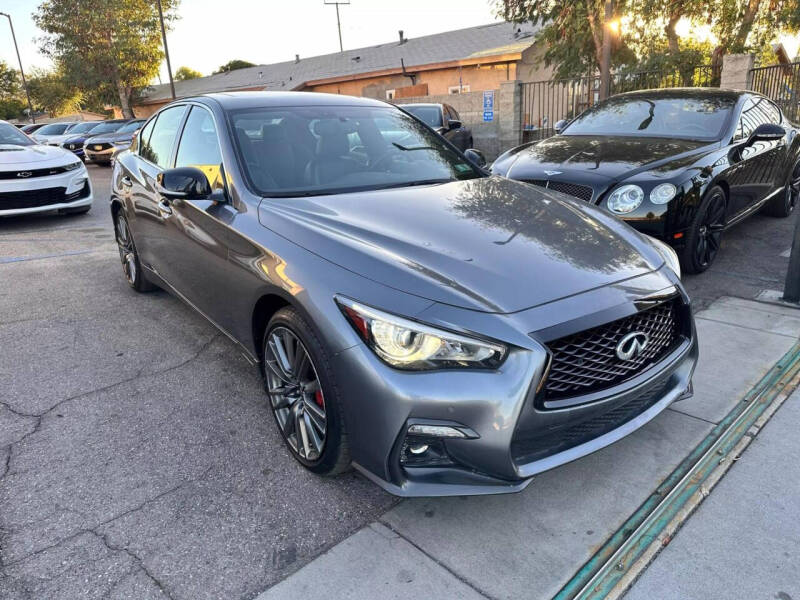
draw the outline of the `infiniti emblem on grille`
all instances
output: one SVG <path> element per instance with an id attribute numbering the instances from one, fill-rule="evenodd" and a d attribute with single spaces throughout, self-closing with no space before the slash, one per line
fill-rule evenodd
<path id="1" fill-rule="evenodd" d="M 18 177 L 25 178 L 29 177 L 33 174 L 29 171 L 20 171 L 22 172 L 18 172 L 16 176 Z"/>
<path id="2" fill-rule="evenodd" d="M 640 356 L 647 346 L 649 341 L 649 336 L 643 332 L 631 332 L 622 338 L 616 347 L 616 354 L 619 359 L 625 361 L 632 360 Z"/>
<path id="3" fill-rule="evenodd" d="M 551 170 L 545 170 L 544 173 L 549 176 L 557 175 L 562 173 L 561 171 Z"/>

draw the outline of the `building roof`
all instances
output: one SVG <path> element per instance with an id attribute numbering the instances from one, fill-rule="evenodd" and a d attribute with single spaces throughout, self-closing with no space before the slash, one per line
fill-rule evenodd
<path id="1" fill-rule="evenodd" d="M 401 58 L 407 70 L 412 71 L 427 65 L 455 64 L 477 64 L 506 56 L 511 60 L 519 59 L 519 54 L 531 46 L 537 29 L 528 24 L 514 24 L 502 22 L 414 38 L 406 38 L 401 44 L 400 39 L 379 45 L 267 65 L 261 65 L 175 83 L 176 96 L 184 97 L 206 93 L 245 89 L 288 90 L 299 89 L 311 82 L 318 83 L 330 80 L 359 78 L 371 74 L 401 72 Z M 140 103 L 162 102 L 172 98 L 168 83 L 149 87 L 143 91 Z"/>

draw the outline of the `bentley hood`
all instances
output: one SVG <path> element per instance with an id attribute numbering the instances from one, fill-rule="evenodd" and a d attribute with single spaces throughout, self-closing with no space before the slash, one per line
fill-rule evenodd
<path id="1" fill-rule="evenodd" d="M 540 188 L 502 178 L 492 177 L 443 184 L 301 198 L 266 198 L 260 203 L 259 218 L 263 226 L 337 265 L 385 285 L 430 300 L 471 309 L 503 313 L 514 312 L 641 275 L 662 266 L 663 260 L 636 232 L 599 209 Z"/>
<path id="2" fill-rule="evenodd" d="M 498 158 L 492 168 L 494 173 L 518 179 L 547 179 L 555 175 L 560 179 L 575 174 L 580 181 L 591 179 L 598 181 L 619 181 L 642 171 L 654 169 L 671 162 L 716 148 L 718 144 L 705 141 L 625 136 L 607 136 L 557 135 L 519 150 L 510 152 Z"/>

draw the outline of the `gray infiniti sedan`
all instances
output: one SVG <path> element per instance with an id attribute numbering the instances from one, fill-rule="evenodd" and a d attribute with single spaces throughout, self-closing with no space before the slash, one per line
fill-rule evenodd
<path id="1" fill-rule="evenodd" d="M 119 154 L 113 171 L 111 207 L 123 271 L 129 285 L 140 293 L 160 286 L 176 295 L 225 333 L 260 370 L 265 384 L 265 419 L 271 413 L 291 455 L 303 466 L 323 476 L 338 473 L 352 466 L 391 493 L 407 496 L 501 493 L 522 490 L 534 475 L 607 446 L 645 424 L 673 402 L 691 394 L 691 379 L 698 351 L 689 300 L 681 284 L 675 252 L 597 208 L 557 192 L 486 174 L 476 153 L 461 153 L 426 125 L 385 102 L 344 96 L 302 93 L 241 92 L 188 98 L 164 107 L 144 124 L 130 150 Z"/>

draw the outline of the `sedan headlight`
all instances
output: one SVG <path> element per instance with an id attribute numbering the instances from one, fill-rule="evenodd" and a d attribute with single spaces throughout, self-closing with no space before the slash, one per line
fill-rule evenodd
<path id="1" fill-rule="evenodd" d="M 337 297 L 336 301 L 343 313 L 362 339 L 383 361 L 396 368 L 410 370 L 426 370 L 446 368 L 496 368 L 502 362 L 507 350 L 504 346 L 444 331 L 372 308 L 343 297 Z"/>
<path id="2" fill-rule="evenodd" d="M 674 198 L 677 192 L 676 186 L 670 183 L 662 183 L 653 188 L 650 193 L 650 201 L 655 204 L 665 204 Z"/>
<path id="3" fill-rule="evenodd" d="M 84 164 L 80 161 L 77 161 L 77 162 L 69 164 L 63 167 L 67 171 L 69 171 L 79 169 Z"/>
<path id="4" fill-rule="evenodd" d="M 657 239 L 650 236 L 645 236 L 646 239 L 663 258 L 669 268 L 675 272 L 680 279 L 681 276 L 681 271 L 679 259 L 674 249 L 665 243 Z"/>
<path id="5" fill-rule="evenodd" d="M 619 187 L 613 191 L 609 197 L 607 204 L 608 208 L 613 212 L 620 214 L 625 214 L 631 212 L 640 206 L 644 198 L 644 193 L 641 187 L 632 184 L 628 184 Z"/>

